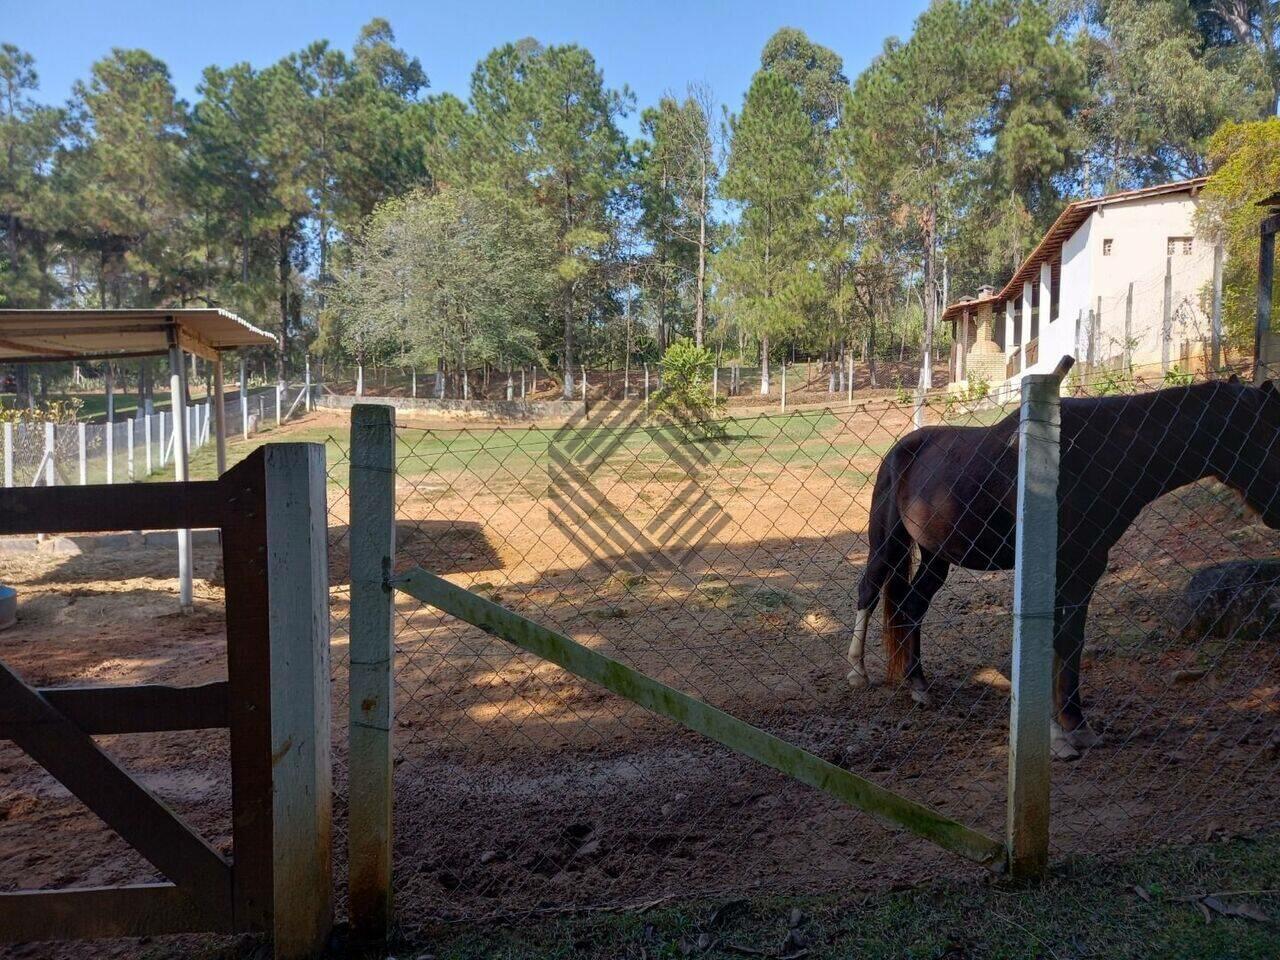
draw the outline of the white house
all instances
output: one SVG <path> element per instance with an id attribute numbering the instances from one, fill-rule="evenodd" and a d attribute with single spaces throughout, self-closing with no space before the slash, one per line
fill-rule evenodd
<path id="1" fill-rule="evenodd" d="M 1215 249 L 1196 235 L 1193 222 L 1204 177 L 1070 203 L 1001 290 L 990 286 L 945 308 L 942 319 L 952 323 L 951 381 L 960 387 L 972 377 L 984 378 L 993 389 L 1013 384 L 1026 372 L 1050 372 L 1065 353 L 1075 357 L 1085 373 L 1111 369 L 1158 377 L 1176 366 L 1183 371 L 1203 369 L 1209 359 L 1213 330 L 1204 303 L 1213 288 Z"/>

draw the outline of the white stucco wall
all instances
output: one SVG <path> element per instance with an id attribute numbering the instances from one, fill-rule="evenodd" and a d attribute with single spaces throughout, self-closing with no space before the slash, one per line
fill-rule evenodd
<path id="1" fill-rule="evenodd" d="M 1202 295 L 1212 280 L 1213 250 L 1195 233 L 1193 219 L 1198 201 L 1189 192 L 1105 205 L 1094 212 L 1063 245 L 1057 319 L 1041 332 L 1037 372 L 1048 372 L 1065 352 L 1083 362 L 1086 358 L 1089 310 L 1102 311 L 1096 358 L 1101 363 L 1121 356 L 1124 350 L 1126 300 L 1130 283 L 1134 284 L 1131 333 L 1134 367 L 1143 373 L 1159 372 L 1162 354 L 1163 300 L 1168 238 L 1192 237 L 1192 252 L 1186 255 L 1180 244 L 1172 260 L 1172 333 L 1169 353 L 1171 364 L 1178 364 L 1183 343 L 1209 337 L 1209 318 L 1201 307 Z M 1111 240 L 1111 255 L 1103 255 L 1105 240 Z"/>

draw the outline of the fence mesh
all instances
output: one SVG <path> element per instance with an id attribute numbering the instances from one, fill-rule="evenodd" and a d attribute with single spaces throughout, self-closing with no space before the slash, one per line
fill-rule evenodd
<path id="1" fill-rule="evenodd" d="M 728 418 L 697 432 L 650 423 L 642 404 L 604 404 L 562 425 L 437 429 L 400 425 L 397 434 L 397 568 L 419 565 L 993 837 L 1002 835 L 1005 817 L 1012 573 L 951 568 L 922 622 L 926 704 L 891 683 L 851 689 L 846 652 L 854 625 L 858 579 L 867 563 L 873 486 L 888 452 L 919 425 L 989 426 L 1016 412 L 1016 405 L 956 395 L 905 402 L 882 398 L 829 409 Z M 399 914 L 411 922 L 646 902 L 669 896 L 840 891 L 906 883 L 976 868 L 676 726 L 401 593 L 396 601 L 396 892 Z M 1275 569 L 1239 565 L 1275 554 L 1277 534 L 1250 522 L 1231 488 L 1205 477 L 1147 505 L 1111 551 L 1088 608 L 1083 663 L 1085 701 L 1101 742 L 1054 766 L 1052 839 L 1055 854 L 1102 853 L 1239 834 L 1274 822 L 1277 693 Z M 1139 416 L 1117 442 L 1084 451 L 1083 481 L 1117 471 L 1116 457 L 1157 469 L 1141 439 L 1159 425 Z M 1177 372 L 1164 379 L 1072 378 L 1067 395 L 1116 394 L 1093 418 L 1162 387 L 1181 387 L 1192 378 Z M 345 462 L 331 462 L 335 559 L 345 569 Z M 867 668 L 874 681 L 886 672 L 878 603 L 867 640 Z M 335 586 L 335 666 L 343 673 L 347 603 Z M 952 469 L 994 473 L 963 435 Z"/>

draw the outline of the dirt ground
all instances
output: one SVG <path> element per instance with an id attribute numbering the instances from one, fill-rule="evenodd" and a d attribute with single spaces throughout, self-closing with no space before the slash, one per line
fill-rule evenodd
<path id="1" fill-rule="evenodd" d="M 614 450 L 593 472 L 590 504 L 558 493 L 545 455 L 522 456 L 507 433 L 403 429 L 398 531 L 399 566 L 418 563 L 808 749 L 997 837 L 1004 830 L 1011 576 L 954 571 L 926 620 L 924 649 L 934 700 L 927 708 L 884 686 L 855 692 L 843 681 L 854 586 L 865 557 L 870 481 L 886 446 L 909 428 L 909 412 L 885 404 L 876 409 L 754 426 L 725 440 L 695 474 L 714 503 L 688 510 L 687 473 L 647 448 Z M 946 875 L 978 880 L 982 871 L 680 729 L 402 595 L 397 603 L 396 894 L 399 916 L 410 931 L 433 919 L 467 919 L 748 891 L 791 893 L 892 887 Z M 1221 560 L 1276 554 L 1277 535 L 1248 525 L 1226 491 L 1206 482 L 1154 504 L 1118 547 L 1091 609 L 1085 667 L 1086 700 L 1106 739 L 1074 764 L 1054 764 L 1054 854 L 1105 853 L 1247 833 L 1275 823 L 1279 671 L 1275 630 L 1254 641 L 1184 637 L 1180 591 L 1195 570 Z M 71 556 L 0 554 L 0 580 L 20 590 L 20 622 L 0 636 L 0 657 L 32 683 L 197 683 L 222 676 L 224 635 L 221 588 L 209 582 L 217 550 L 197 550 L 197 613 L 178 615 L 171 548 L 124 549 Z M 155 872 L 18 751 L 0 745 L 0 890 L 155 880 Z M 229 849 L 229 788 L 225 734 L 200 733 L 101 738 L 115 756 L 222 849 Z M 344 824 L 346 496 L 332 488 L 331 548 L 339 830 Z M 876 624 L 868 647 L 872 675 L 883 674 Z M 67 957 L 42 944 L 12 955 Z"/>

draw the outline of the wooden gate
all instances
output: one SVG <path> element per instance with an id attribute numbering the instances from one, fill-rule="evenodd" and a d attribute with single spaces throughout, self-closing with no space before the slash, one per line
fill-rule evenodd
<path id="1" fill-rule="evenodd" d="M 0 941 L 132 936 L 186 932 L 257 932 L 272 935 L 277 957 L 311 957 L 320 951 L 331 928 L 329 675 L 324 447 L 317 444 L 274 444 L 261 448 L 217 481 L 0 490 L 0 534 L 220 528 L 226 584 L 227 680 L 196 686 L 121 686 L 34 688 L 0 662 L 0 735 L 14 742 L 162 873 L 167 883 L 0 893 Z M 93 735 L 212 729 L 230 729 L 233 855 L 226 858 L 100 748 Z"/>

